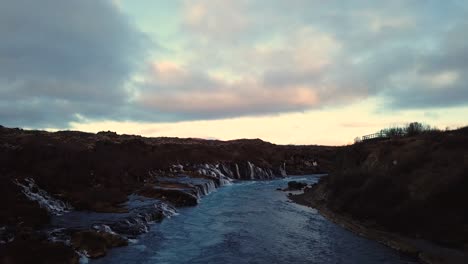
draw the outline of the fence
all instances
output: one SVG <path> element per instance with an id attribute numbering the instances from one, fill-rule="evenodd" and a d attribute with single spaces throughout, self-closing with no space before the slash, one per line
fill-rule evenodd
<path id="1" fill-rule="evenodd" d="M 359 137 L 355 139 L 355 142 L 365 141 L 373 139 L 388 138 L 388 137 L 385 133 L 381 132 L 379 132 L 377 133 L 371 134 L 363 136 L 360 139 Z"/>

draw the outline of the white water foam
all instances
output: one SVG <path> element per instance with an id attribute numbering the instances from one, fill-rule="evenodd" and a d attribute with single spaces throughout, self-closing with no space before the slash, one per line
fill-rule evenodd
<path id="1" fill-rule="evenodd" d="M 232 184 L 232 179 L 221 171 L 220 166 L 219 164 L 204 164 L 196 171 L 199 173 L 208 176 L 214 177 L 220 180 L 220 186 Z M 224 167 L 223 169 L 229 171 L 232 176 L 233 173 L 228 168 Z"/>
<path id="2" fill-rule="evenodd" d="M 95 229 L 97 231 L 111 234 L 115 235 L 119 235 L 111 229 L 112 228 L 105 224 L 95 224 L 94 226 L 93 224 L 93 229 Z"/>
<path id="3" fill-rule="evenodd" d="M 52 214 L 60 216 L 64 213 L 68 212 L 73 209 L 71 205 L 60 200 L 54 198 L 44 190 L 38 187 L 33 178 L 25 178 L 25 184 L 20 183 L 18 180 L 15 180 L 14 183 L 23 188 L 22 193 L 29 199 L 33 201 L 37 201 L 41 207 L 46 209 Z"/>
<path id="4" fill-rule="evenodd" d="M 139 240 L 137 239 L 128 239 L 128 242 L 132 244 L 135 244 L 139 242 Z"/>
<path id="5" fill-rule="evenodd" d="M 82 264 L 88 264 L 89 262 L 89 256 L 86 250 L 82 250 L 84 251 L 75 251 L 79 256 L 79 263 Z"/>
<path id="6" fill-rule="evenodd" d="M 166 203 L 163 202 L 159 202 L 154 205 L 156 209 L 162 210 L 161 211 L 165 217 L 169 218 L 173 216 L 178 215 L 177 210 L 172 206 Z"/>
<path id="7" fill-rule="evenodd" d="M 47 231 L 47 239 L 51 242 L 58 242 L 62 243 L 66 245 L 70 245 L 71 244 L 70 239 L 71 239 L 69 234 L 66 233 L 67 229 L 65 228 L 56 228 L 49 231 Z"/>

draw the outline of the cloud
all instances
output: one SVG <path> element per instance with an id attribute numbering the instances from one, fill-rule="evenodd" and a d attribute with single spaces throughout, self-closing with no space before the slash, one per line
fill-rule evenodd
<path id="1" fill-rule="evenodd" d="M 287 42 L 277 46 L 264 46 L 260 45 L 251 49 L 243 49 L 235 50 L 237 61 L 228 64 L 233 72 L 237 72 L 246 70 L 251 72 L 242 73 L 231 79 L 223 68 L 218 71 L 208 71 L 201 67 L 199 71 L 193 65 L 181 65 L 177 63 L 168 61 L 155 62 L 146 73 L 144 80 L 136 85 L 139 91 L 135 103 L 150 111 L 163 115 L 174 114 L 178 120 L 191 119 L 205 119 L 272 114 L 287 112 L 302 111 L 323 106 L 333 87 L 326 87 L 323 74 L 329 66 L 333 56 L 340 48 L 333 38 L 311 27 L 304 27 L 292 32 Z M 348 96 L 345 92 L 336 101 Z"/>
<path id="2" fill-rule="evenodd" d="M 383 2 L 364 0 L 350 2 L 307 0 L 279 1 L 255 0 L 225 0 L 174 1 L 170 6 L 179 9 L 169 24 L 149 26 L 152 18 L 144 17 L 145 32 L 158 31 L 161 25 L 161 33 L 152 35 L 164 38 L 157 44 L 131 22 L 140 20 L 138 14 L 129 18 L 126 7 L 140 4 L 114 0 L 44 1 L 23 0 L 13 1 L 0 0 L 0 121 L 7 125 L 64 127 L 70 123 L 85 120 L 128 120 L 152 122 L 213 119 L 243 116 L 267 115 L 347 105 L 374 98 L 384 102 L 383 110 L 395 109 L 399 110 L 462 106 L 468 103 L 468 48 L 464 36 L 468 28 L 468 5 L 463 1 L 415 1 L 399 0 Z"/>
<path id="3" fill-rule="evenodd" d="M 207 1 L 201 1 L 204 5 L 202 17 L 213 20 L 218 23 L 199 23 L 196 32 L 203 35 L 203 45 L 194 45 L 196 56 L 191 63 L 206 68 L 221 68 L 241 76 L 250 76 L 271 86 L 287 87 L 299 83 L 319 95 L 320 105 L 347 103 L 367 97 L 378 96 L 387 98 L 388 108 L 423 108 L 437 106 L 443 107 L 465 105 L 468 101 L 468 90 L 462 85 L 467 82 L 468 47 L 463 34 L 468 28 L 468 15 L 466 3 L 459 1 L 442 2 L 438 1 L 428 1 L 423 4 L 416 1 L 392 1 L 388 3 L 369 1 L 355 1 L 349 4 L 338 1 L 298 1 L 287 2 L 253 1 L 234 6 L 228 3 L 224 9 Z M 247 25 L 231 34 L 242 44 L 233 48 L 218 41 L 219 34 L 211 34 L 210 26 L 216 25 L 217 32 L 230 33 L 238 20 L 246 21 Z M 229 10 L 236 20 L 224 19 L 219 10 Z M 303 67 L 305 62 L 309 62 L 313 66 Z M 217 54 L 213 60 L 210 54 Z M 264 45 L 266 49 L 257 49 Z"/>
<path id="4" fill-rule="evenodd" d="M 47 0 L 43 1 L 25 0 L 6 1 L 1 0 L 0 7 L 0 89 L 0 120 L 10 125 L 29 126 L 41 125 L 64 126 L 81 115 L 92 118 L 117 117 L 121 110 L 121 106 L 127 104 L 128 92 L 125 87 L 126 82 L 142 60 L 148 39 L 135 28 L 111 1 L 97 1 L 89 0 L 75 1 Z"/>
<path id="5" fill-rule="evenodd" d="M 362 67 L 366 70 L 364 77 L 374 80 L 373 84 L 377 89 L 378 95 L 382 96 L 388 100 L 387 108 L 414 109 L 438 107 L 449 107 L 466 105 L 468 101 L 468 91 L 466 87 L 468 72 L 468 46 L 463 39 L 463 35 L 468 29 L 468 20 L 464 18 L 459 21 L 453 22 L 443 30 L 431 38 L 428 43 L 419 43 L 415 46 L 411 45 L 404 48 L 395 49 L 392 53 L 382 54 L 379 59 Z"/>
<path id="6" fill-rule="evenodd" d="M 236 36 L 241 35 L 246 35 L 245 33 L 250 31 L 252 28 L 250 17 L 243 15 L 249 7 L 249 1 L 245 0 L 227 0 L 223 1 L 209 0 L 204 0 L 194 1 L 186 0 L 183 4 L 183 28 L 189 32 L 195 32 L 201 41 L 215 39 L 219 42 L 224 42 L 225 45 L 229 42 L 236 42 Z"/>
<path id="7" fill-rule="evenodd" d="M 294 111 L 301 111 L 318 105 L 318 97 L 311 88 L 298 85 L 278 88 L 265 86 L 262 82 L 258 84 L 256 80 L 243 80 L 230 82 L 212 77 L 191 72 L 172 63 L 165 62 L 159 64 L 155 64 L 153 68 L 154 72 L 152 78 L 139 85 L 146 87 L 137 98 L 136 102 L 151 112 L 168 113 L 180 115 L 181 119 L 210 119 L 214 118 L 266 114 Z"/>

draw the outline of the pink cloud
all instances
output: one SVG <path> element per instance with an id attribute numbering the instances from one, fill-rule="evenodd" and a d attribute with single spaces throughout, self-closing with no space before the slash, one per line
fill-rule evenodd
<path id="1" fill-rule="evenodd" d="M 318 106 L 320 102 L 319 97 L 314 87 L 294 84 L 281 87 L 270 87 L 264 83 L 255 79 L 245 79 L 234 82 L 230 82 L 220 77 L 212 77 L 199 73 L 192 72 L 185 68 L 173 62 L 162 62 L 153 64 L 150 74 L 142 86 L 146 87 L 137 99 L 137 103 L 147 108 L 163 112 L 213 116 L 220 115 L 236 116 L 237 115 L 275 113 L 283 111 L 298 111 Z"/>

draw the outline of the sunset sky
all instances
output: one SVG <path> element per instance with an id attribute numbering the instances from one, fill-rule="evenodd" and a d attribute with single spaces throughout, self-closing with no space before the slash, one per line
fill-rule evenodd
<path id="1" fill-rule="evenodd" d="M 352 142 L 355 137 L 375 132 L 384 127 L 418 121 L 444 129 L 468 125 L 468 1 L 412 0 L 379 1 L 313 0 L 82 0 L 0 0 L 0 125 L 39 129 L 69 129 L 95 132 L 105 130 L 148 136 L 169 136 L 226 139 L 257 138 L 280 144 L 325 144 L 340 145 Z"/>

